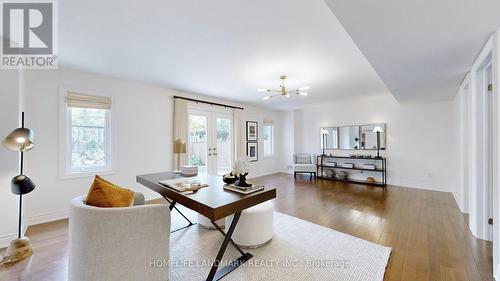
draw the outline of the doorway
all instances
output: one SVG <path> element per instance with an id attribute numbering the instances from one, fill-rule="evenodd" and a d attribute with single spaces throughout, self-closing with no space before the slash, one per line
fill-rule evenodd
<path id="1" fill-rule="evenodd" d="M 222 175 L 231 171 L 233 155 L 233 134 L 232 129 L 233 117 L 231 113 L 213 111 L 196 109 L 189 109 L 188 152 L 188 164 L 198 167 L 199 174 Z"/>
<path id="2" fill-rule="evenodd" d="M 492 54 L 486 55 L 475 71 L 475 120 L 473 127 L 475 126 L 475 161 L 473 161 L 475 176 L 471 188 L 475 188 L 474 195 L 474 199 L 471 203 L 471 218 L 470 222 L 471 230 L 476 237 L 489 241 L 493 241 L 493 215 L 494 211 L 493 204 L 493 187 L 494 183 L 493 176 L 494 167 L 493 158 L 493 139 L 494 135 L 493 124 L 493 106 L 492 83 L 493 79 Z"/>
<path id="3" fill-rule="evenodd" d="M 492 84 L 493 80 L 492 65 L 491 60 L 484 70 L 484 91 L 485 97 L 484 97 L 485 141 L 485 149 L 484 153 L 485 161 L 485 174 L 484 176 L 487 189 L 486 194 L 488 221 L 488 240 L 491 241 L 493 240 L 493 169 L 493 99 Z"/>

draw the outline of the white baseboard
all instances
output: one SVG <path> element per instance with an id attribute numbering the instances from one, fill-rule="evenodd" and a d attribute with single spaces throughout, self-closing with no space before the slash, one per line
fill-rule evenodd
<path id="1" fill-rule="evenodd" d="M 406 181 L 392 181 L 388 180 L 388 185 L 392 185 L 411 188 L 435 191 L 444 192 L 451 192 L 449 188 L 445 186 L 437 184 L 431 183 L 420 182 Z"/>
<path id="2" fill-rule="evenodd" d="M 467 213 L 463 207 L 461 203 L 462 201 L 460 197 L 458 196 L 456 192 L 452 192 L 454 198 L 459 208 L 460 212 L 461 212 L 465 214 Z"/>
<path id="3" fill-rule="evenodd" d="M 14 233 L 12 234 L 11 234 L 0 236 L 0 249 L 8 247 L 10 242 L 11 241 L 17 238 L 18 233 Z"/>
<path id="4" fill-rule="evenodd" d="M 441 185 L 433 183 L 416 182 L 410 181 L 393 181 L 389 180 L 387 185 L 391 185 L 405 187 L 410 188 L 427 190 L 443 192 L 451 192 L 450 188 L 446 186 Z M 279 172 L 283 173 L 292 174 L 293 174 L 293 170 L 286 169 Z M 460 208 L 460 203 L 459 206 Z"/>
<path id="5" fill-rule="evenodd" d="M 68 218 L 69 216 L 69 210 L 61 210 L 63 211 L 58 211 L 30 217 L 29 216 L 26 220 L 26 225 L 29 226 L 58 220 Z"/>
<path id="6" fill-rule="evenodd" d="M 18 238 L 18 234 L 16 231 L 16 233 L 0 236 L 0 249 L 8 247 L 11 241 Z M 22 235 L 24 236 L 26 232 L 27 228 L 26 225 L 23 230 L 22 228 Z"/>

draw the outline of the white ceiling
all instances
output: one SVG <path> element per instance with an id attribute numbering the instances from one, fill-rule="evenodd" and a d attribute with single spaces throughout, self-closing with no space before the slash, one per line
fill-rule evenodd
<path id="1" fill-rule="evenodd" d="M 189 0 L 160 0 L 138 1 L 108 0 L 104 1 L 90 0 L 59 0 L 59 56 L 61 65 L 181 90 L 243 102 L 256 103 L 279 109 L 296 108 L 306 104 L 390 94 L 386 86 L 356 46 L 323 0 L 213 0 L 209 1 Z M 262 101 L 262 93 L 255 92 L 257 88 L 272 87 L 281 74 L 287 74 L 289 87 L 311 86 L 308 97 L 276 98 L 266 102 Z"/>
<path id="2" fill-rule="evenodd" d="M 490 35 L 500 24 L 500 0 L 428 0 L 379 0 L 375 1 L 353 0 L 326 0 L 328 5 L 391 91 L 399 102 L 414 102 L 448 100 L 456 94 L 461 81 Z"/>

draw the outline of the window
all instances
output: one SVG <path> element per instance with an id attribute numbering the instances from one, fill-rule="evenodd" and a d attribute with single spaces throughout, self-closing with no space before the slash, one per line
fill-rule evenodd
<path id="1" fill-rule="evenodd" d="M 263 129 L 263 135 L 264 155 L 266 157 L 273 156 L 274 154 L 274 139 L 273 130 L 274 126 L 272 121 L 270 120 L 264 120 Z"/>
<path id="2" fill-rule="evenodd" d="M 65 175 L 111 171 L 111 131 L 110 129 L 111 101 L 110 97 L 93 96 L 76 93 L 68 92 L 65 98 L 65 105 L 67 129 L 65 135 L 66 148 L 65 167 Z"/>

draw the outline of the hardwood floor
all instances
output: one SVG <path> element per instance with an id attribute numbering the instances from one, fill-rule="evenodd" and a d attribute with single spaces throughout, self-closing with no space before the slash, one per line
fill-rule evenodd
<path id="1" fill-rule="evenodd" d="M 297 176 L 297 180 L 293 180 L 293 175 L 277 174 L 251 180 L 278 188 L 275 210 L 324 226 L 393 248 L 384 280 L 472 280 L 492 280 L 492 243 L 476 239 L 471 235 L 466 223 L 466 217 L 459 210 L 451 193 L 447 193 L 389 186 L 386 190 L 376 187 L 322 180 L 310 181 L 308 176 Z M 13 266 L 0 269 L 0 280 L 67 280 L 67 220 L 47 224 L 30 227 L 27 234 L 33 243 L 35 254 L 30 260 L 21 262 Z"/>

